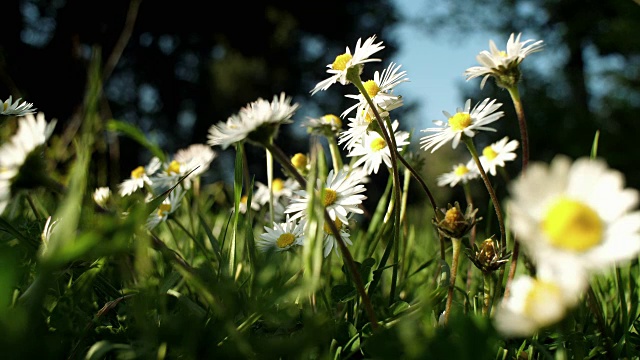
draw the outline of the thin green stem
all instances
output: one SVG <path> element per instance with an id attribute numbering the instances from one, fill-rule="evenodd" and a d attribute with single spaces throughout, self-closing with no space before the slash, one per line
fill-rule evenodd
<path id="1" fill-rule="evenodd" d="M 492 273 L 489 271 L 483 273 L 483 303 L 482 314 L 488 317 L 491 313 L 492 301 L 492 297 L 494 289 L 494 279 Z"/>
<path id="2" fill-rule="evenodd" d="M 267 176 L 269 192 L 269 210 L 270 220 L 273 225 L 274 222 L 274 215 L 273 192 L 273 157 L 271 153 L 268 149 L 265 149 L 266 153 L 267 169 Z"/>
<path id="3" fill-rule="evenodd" d="M 336 173 L 343 168 L 343 164 L 342 159 L 339 148 L 335 139 L 335 137 L 326 137 L 328 142 L 334 170 L 335 174 Z"/>
<path id="4" fill-rule="evenodd" d="M 334 235 L 353 280 L 356 288 L 361 298 L 368 316 L 372 329 L 377 330 L 379 326 L 372 304 L 364 286 L 364 284 L 354 260 L 344 241 L 340 235 L 340 232 L 325 209 L 324 214 L 325 222 L 329 227 L 331 231 Z M 298 182 L 303 189 L 308 185 L 305 178 L 298 172 L 289 159 L 279 147 L 272 143 L 262 144 L 271 152 L 274 157 Z"/>
<path id="5" fill-rule="evenodd" d="M 452 303 L 457 275 L 458 262 L 460 253 L 461 244 L 461 240 L 456 238 L 451 238 L 452 244 L 452 257 L 450 273 L 450 282 L 447 297 L 444 318 L 444 323 L 447 324 L 450 316 Z"/>

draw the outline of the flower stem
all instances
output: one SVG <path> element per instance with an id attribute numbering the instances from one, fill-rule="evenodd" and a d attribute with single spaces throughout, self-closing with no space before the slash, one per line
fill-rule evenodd
<path id="1" fill-rule="evenodd" d="M 271 153 L 268 149 L 264 149 L 266 150 L 266 158 L 267 176 L 269 192 L 269 208 L 270 220 L 273 225 L 274 222 L 274 215 L 273 192 L 273 157 Z"/>
<path id="2" fill-rule="evenodd" d="M 445 310 L 445 314 L 444 323 L 447 323 L 450 315 L 455 286 L 457 275 L 458 262 L 460 253 L 461 240 L 456 238 L 451 238 L 452 244 L 452 259 L 450 273 L 450 281 L 447 298 Z"/>
<path id="3" fill-rule="evenodd" d="M 512 86 L 507 88 L 512 100 L 518 119 L 520 131 L 522 148 L 522 165 L 521 174 L 525 171 L 529 161 L 529 146 L 527 125 L 524 111 L 517 86 Z M 514 236 L 514 243 L 510 266 L 504 293 L 505 298 L 509 295 L 511 283 L 515 275 L 519 254 L 519 242 Z"/>
<path id="4" fill-rule="evenodd" d="M 487 272 L 483 272 L 483 303 L 482 314 L 487 317 L 491 315 L 492 299 L 492 295 L 494 287 L 494 280 L 492 274 L 493 273 L 489 271 L 485 271 Z"/>
<path id="5" fill-rule="evenodd" d="M 475 162 L 491 198 L 497 218 L 499 226 L 500 234 L 500 245 L 502 250 L 506 249 L 506 237 L 503 213 L 501 207 L 500 203 L 485 171 L 480 161 L 477 151 L 473 142 L 472 138 L 471 138 L 463 134 L 462 140 L 465 144 L 469 150 Z M 499 284 L 502 282 L 500 280 Z"/>
<path id="6" fill-rule="evenodd" d="M 330 152 L 332 160 L 334 171 L 336 173 L 343 168 L 343 164 L 339 148 L 336 142 L 335 137 L 332 137 L 326 136 L 329 146 Z"/>
<path id="7" fill-rule="evenodd" d="M 340 234 L 340 232 L 325 209 L 324 214 L 325 222 L 330 228 L 336 239 L 344 259 L 344 261 L 348 268 L 354 282 L 357 290 L 360 295 L 369 319 L 371 326 L 375 331 L 379 326 L 372 304 L 366 291 L 358 269 L 353 258 Z M 302 188 L 306 188 L 306 179 L 298 172 L 289 159 L 279 147 L 272 143 L 262 144 L 271 152 L 274 157 L 298 182 Z"/>

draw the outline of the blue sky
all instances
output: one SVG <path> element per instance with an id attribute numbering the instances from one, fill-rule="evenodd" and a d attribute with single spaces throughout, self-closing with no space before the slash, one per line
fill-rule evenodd
<path id="1" fill-rule="evenodd" d="M 489 48 L 489 40 L 493 39 L 498 46 L 506 44 L 508 36 L 503 39 L 481 32 L 474 35 L 466 35 L 457 41 L 452 41 L 450 36 L 431 36 L 423 30 L 408 22 L 402 22 L 393 33 L 399 45 L 399 50 L 393 59 L 382 59 L 385 66 L 392 61 L 402 65 L 402 69 L 406 71 L 410 81 L 400 84 L 395 88 L 394 93 L 405 97 L 407 102 L 415 101 L 419 103 L 420 109 L 415 118 L 407 119 L 417 131 L 432 125 L 432 120 L 440 119 L 444 121 L 443 109 L 453 114 L 457 107 L 462 107 L 464 103 L 460 90 L 464 86 L 475 86 L 479 87 L 480 79 L 474 79 L 467 82 L 463 74 L 465 69 L 478 64 L 475 58 L 478 53 Z M 410 17 L 412 13 L 424 13 L 427 1 L 421 0 L 395 0 L 398 10 L 403 16 Z"/>

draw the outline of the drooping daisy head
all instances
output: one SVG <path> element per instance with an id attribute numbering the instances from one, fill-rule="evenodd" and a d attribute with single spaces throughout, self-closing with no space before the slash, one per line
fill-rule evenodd
<path id="1" fill-rule="evenodd" d="M 348 157 L 359 157 L 353 165 L 355 167 L 362 165 L 365 172 L 369 175 L 373 173 L 377 174 L 382 161 L 389 169 L 392 165 L 391 160 L 390 146 L 378 132 L 374 131 L 367 131 L 351 148 Z M 408 139 L 410 135 L 407 131 L 396 131 L 400 123 L 396 119 L 392 124 L 393 129 L 392 133 L 395 139 L 398 151 L 402 151 L 403 147 L 409 144 Z"/>
<path id="2" fill-rule="evenodd" d="M 530 337 L 540 330 L 558 324 L 578 302 L 588 285 L 588 280 L 585 273 L 573 263 L 562 264 L 558 267 L 551 267 L 543 266 L 538 268 L 536 277 L 531 277 L 527 275 L 522 275 L 514 279 L 511 285 L 509 296 L 502 301 L 496 309 L 494 320 L 495 327 L 503 336 L 511 338 L 520 337 Z"/>
<path id="3" fill-rule="evenodd" d="M 437 186 L 446 186 L 455 187 L 459 183 L 465 184 L 474 179 L 478 178 L 480 174 L 477 167 L 473 159 L 465 163 L 459 163 L 452 166 L 452 171 L 445 173 L 441 175 L 437 178 Z"/>
<path id="4" fill-rule="evenodd" d="M 108 204 L 111 197 L 111 191 L 109 187 L 99 187 L 94 190 L 93 197 L 95 203 L 99 206 L 104 209 L 108 209 Z"/>
<path id="5" fill-rule="evenodd" d="M 434 132 L 432 134 L 425 136 L 420 139 L 421 148 L 426 151 L 430 149 L 432 153 L 439 148 L 448 142 L 452 140 L 452 148 L 456 148 L 463 136 L 472 137 L 479 131 L 496 131 L 495 129 L 485 126 L 499 119 L 504 115 L 504 111 L 497 111 L 503 104 L 497 103 L 495 99 L 486 98 L 483 102 L 476 104 L 471 110 L 471 99 L 467 100 L 464 108 L 458 108 L 456 113 L 452 115 L 444 110 L 443 114 L 447 117 L 447 121 L 434 120 L 435 127 L 424 129 L 423 132 Z"/>
<path id="6" fill-rule="evenodd" d="M 505 137 L 500 140 L 487 146 L 482 150 L 482 154 L 479 158 L 484 170 L 494 176 L 497 174 L 497 167 L 504 167 L 506 161 L 513 161 L 517 156 L 515 152 L 519 145 L 519 143 L 516 139 L 509 141 L 509 137 Z"/>
<path id="7" fill-rule="evenodd" d="M 322 196 L 321 201 L 332 220 L 339 219 L 344 223 L 348 222 L 347 216 L 351 213 L 363 214 L 363 210 L 358 207 L 367 197 L 362 193 L 367 190 L 361 183 L 361 173 L 349 172 L 341 168 L 336 174 L 333 170 L 330 171 L 324 184 L 318 183 Z M 306 214 L 307 206 L 310 197 L 305 190 L 299 190 L 295 192 L 300 197 L 291 200 L 291 202 L 286 208 L 285 213 L 293 213 L 292 219 L 303 218 Z"/>
<path id="8" fill-rule="evenodd" d="M 280 252 L 287 251 L 304 244 L 305 232 L 305 220 L 303 219 L 297 222 L 292 220 L 287 216 L 284 223 L 274 223 L 272 228 L 265 226 L 265 232 L 260 235 L 260 239 L 256 243 L 256 247 L 263 252 L 271 252 L 269 251 Z"/>
<path id="9" fill-rule="evenodd" d="M 636 210 L 638 203 L 638 190 L 625 187 L 623 174 L 609 168 L 603 160 L 582 158 L 572 162 L 567 156 L 557 155 L 549 165 L 542 163 L 529 164 L 526 172 L 512 182 L 509 189 L 510 197 L 507 202 L 510 225 L 523 247 L 538 264 L 547 263 L 560 263 L 572 261 L 590 271 L 602 269 L 615 263 L 638 257 L 640 250 L 640 212 Z"/>
<path id="10" fill-rule="evenodd" d="M 406 76 L 406 71 L 399 71 L 401 66 L 392 62 L 382 73 L 375 71 L 373 80 L 364 81 L 363 85 L 366 90 L 367 94 L 380 112 L 387 112 L 397 108 L 403 105 L 403 101 L 401 96 L 393 94 L 394 88 L 399 84 L 410 80 Z M 347 94 L 346 97 L 356 99 L 358 102 L 343 112 L 340 117 L 344 118 L 356 108 L 360 112 L 365 112 L 369 110 L 370 106 L 362 93 L 355 95 Z"/>
<path id="11" fill-rule="evenodd" d="M 331 251 L 334 250 L 337 256 L 340 257 L 339 246 L 337 242 L 339 241 L 331 227 L 328 223 L 325 223 L 323 227 L 324 235 L 324 246 L 323 254 L 325 258 L 331 254 Z M 344 222 L 337 217 L 333 222 L 336 228 L 339 232 L 339 236 L 346 245 L 351 245 L 353 244 L 350 238 L 350 234 L 348 231 L 348 222 Z"/>
<path id="12" fill-rule="evenodd" d="M 351 82 L 346 78 L 349 71 L 354 71 L 359 75 L 363 72 L 363 64 L 368 62 L 381 61 L 381 59 L 374 58 L 370 58 L 371 55 L 383 49 L 382 42 L 374 43 L 376 39 L 376 35 L 372 35 L 361 45 L 361 38 L 357 40 L 353 55 L 348 47 L 346 47 L 346 52 L 336 57 L 333 63 L 327 65 L 327 73 L 331 74 L 330 77 L 320 82 L 310 91 L 312 95 L 321 90 L 327 90 L 333 83 L 340 82 L 343 86 Z"/>
<path id="13" fill-rule="evenodd" d="M 212 146 L 220 146 L 224 149 L 233 144 L 246 140 L 259 144 L 263 144 L 276 138 L 280 124 L 292 123 L 292 117 L 299 106 L 297 103 L 291 104 L 291 97 L 287 97 L 284 92 L 279 96 L 275 96 L 271 102 L 261 98 L 248 104 L 240 110 L 240 112 L 229 117 L 226 122 L 222 122 L 211 126 L 209 130 L 208 139 L 208 144 Z"/>
<path id="14" fill-rule="evenodd" d="M 151 230 L 152 229 L 162 222 L 166 221 L 169 215 L 174 213 L 180 206 L 182 200 L 186 192 L 179 186 L 173 189 L 166 198 L 158 207 L 157 209 L 148 216 L 146 224 L 147 229 Z"/>
<path id="15" fill-rule="evenodd" d="M 0 110 L 0 115 L 11 116 L 23 116 L 29 114 L 33 114 L 37 108 L 33 108 L 33 103 L 29 103 L 25 101 L 21 103 L 21 98 L 19 98 L 14 102 L 12 102 L 12 96 L 8 96 L 10 97 L 2 103 Z"/>
<path id="16" fill-rule="evenodd" d="M 494 40 L 490 40 L 490 51 L 484 50 L 477 55 L 476 59 L 482 65 L 472 67 L 465 70 L 464 74 L 468 80 L 478 77 L 483 76 L 480 87 L 483 88 L 487 80 L 490 76 L 494 77 L 498 86 L 507 88 L 516 85 L 520 78 L 519 65 L 525 57 L 532 53 L 541 51 L 543 47 L 543 40 L 536 41 L 531 39 L 520 42 L 521 32 L 516 37 L 513 32 L 507 41 L 506 51 L 499 50 L 493 41 Z"/>
<path id="17" fill-rule="evenodd" d="M 342 123 L 341 118 L 333 114 L 327 114 L 317 118 L 309 118 L 301 125 L 307 128 L 307 132 L 310 133 L 327 137 L 334 137 L 341 131 L 342 127 Z"/>
<path id="18" fill-rule="evenodd" d="M 12 193 L 20 189 L 28 189 L 42 184 L 41 180 L 47 176 L 44 172 L 44 163 L 42 163 L 41 154 L 42 147 L 53 132 L 56 123 L 56 119 L 46 122 L 43 112 L 36 115 L 28 114 L 18 119 L 18 129 L 14 136 L 0 147 L 0 214 L 4 210 L 10 198 Z"/>

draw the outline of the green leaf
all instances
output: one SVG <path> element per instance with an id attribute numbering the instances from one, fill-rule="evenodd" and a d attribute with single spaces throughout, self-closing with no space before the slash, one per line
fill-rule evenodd
<path id="1" fill-rule="evenodd" d="M 153 155 L 157 157 L 163 162 L 166 160 L 166 155 L 158 146 L 154 144 L 149 141 L 141 130 L 133 125 L 122 121 L 112 119 L 107 122 L 107 129 L 110 131 L 123 133 L 140 144 L 148 149 Z"/>
<path id="2" fill-rule="evenodd" d="M 599 137 L 600 132 L 598 129 L 595 134 L 594 139 L 592 144 L 591 153 L 591 159 L 595 159 L 597 156 L 598 149 Z"/>

